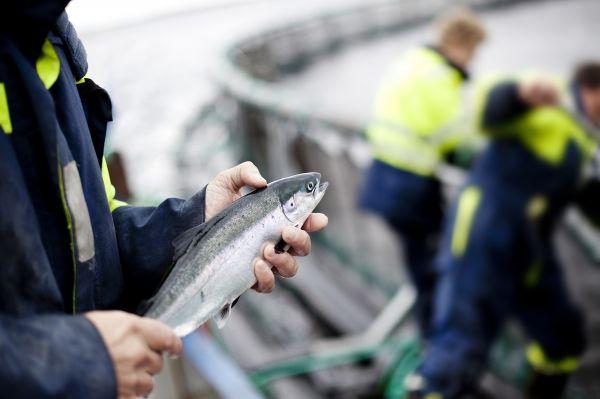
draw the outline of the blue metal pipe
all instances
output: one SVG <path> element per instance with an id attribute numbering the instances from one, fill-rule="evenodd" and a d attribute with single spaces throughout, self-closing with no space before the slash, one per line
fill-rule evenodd
<path id="1" fill-rule="evenodd" d="M 199 330 L 190 334 L 183 339 L 185 356 L 192 364 L 203 378 L 212 386 L 222 399 L 264 399 L 263 395 L 258 392 L 251 382 L 248 377 L 232 359 L 222 351 L 205 330 Z"/>

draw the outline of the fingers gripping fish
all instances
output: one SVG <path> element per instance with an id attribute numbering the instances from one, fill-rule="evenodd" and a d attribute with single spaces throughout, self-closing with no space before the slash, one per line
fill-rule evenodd
<path id="1" fill-rule="evenodd" d="M 147 302 L 144 316 L 158 319 L 173 329 L 178 336 L 185 336 L 214 316 L 220 328 L 229 316 L 233 302 L 244 292 L 256 283 L 252 265 L 253 259 L 260 256 L 265 241 L 278 242 L 277 250 L 288 249 L 281 240 L 282 228 L 287 225 L 301 227 L 305 221 L 323 197 L 328 186 L 327 182 L 321 183 L 321 175 L 317 173 L 304 173 L 275 181 L 242 197 L 208 221 L 185 232 L 173 241 L 175 249 L 174 266 L 155 296 Z"/>

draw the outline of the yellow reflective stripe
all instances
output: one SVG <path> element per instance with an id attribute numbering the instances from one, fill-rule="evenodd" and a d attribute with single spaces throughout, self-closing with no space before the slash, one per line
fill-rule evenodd
<path id="1" fill-rule="evenodd" d="M 549 359 L 539 344 L 535 343 L 528 346 L 526 355 L 529 362 L 536 371 L 545 374 L 563 374 L 570 373 L 577 369 L 579 365 L 579 359 L 575 357 L 567 357 L 560 359 Z"/>
<path id="2" fill-rule="evenodd" d="M 76 292 L 77 270 L 77 264 L 75 254 L 75 240 L 72 219 L 70 211 L 68 207 L 67 202 L 64 186 L 63 175 L 63 171 L 59 161 L 57 166 L 59 182 L 59 189 L 64 212 L 65 214 L 70 240 L 70 246 L 72 259 L 73 269 L 72 307 L 73 314 L 76 314 Z"/>
<path id="3" fill-rule="evenodd" d="M 442 395 L 438 393 L 430 393 L 425 395 L 424 399 L 443 399 Z"/>
<path id="4" fill-rule="evenodd" d="M 451 246 L 451 251 L 454 256 L 458 257 L 463 255 L 466 249 L 469 238 L 470 231 L 474 216 L 481 199 L 481 190 L 474 186 L 469 186 L 464 190 L 459 199 L 458 207 L 453 232 Z"/>
<path id="5" fill-rule="evenodd" d="M 115 195 L 116 191 L 114 187 L 111 182 L 106 160 L 103 156 L 102 163 L 102 177 L 107 198 L 110 210 L 112 213 L 116 209 L 122 206 L 129 205 L 125 202 L 121 201 L 115 199 Z"/>
<path id="6" fill-rule="evenodd" d="M 5 134 L 11 134 L 13 129 L 9 110 L 5 87 L 4 83 L 0 82 L 0 126 Z"/>
<path id="7" fill-rule="evenodd" d="M 370 127 L 367 133 L 372 149 L 373 157 L 385 163 L 397 168 L 409 171 L 418 175 L 429 177 L 434 175 L 440 161 L 439 155 L 436 149 L 421 138 L 415 135 L 399 133 L 400 127 L 395 127 L 388 124 L 378 123 Z"/>
<path id="8" fill-rule="evenodd" d="M 455 150 L 460 147 L 466 145 L 471 141 L 476 140 L 471 137 L 476 137 L 472 128 L 469 124 L 468 118 L 464 115 L 461 115 L 443 127 L 433 136 L 432 136 L 430 141 L 436 148 L 439 153 L 443 155 Z"/>
<path id="9" fill-rule="evenodd" d="M 383 145 L 373 145 L 373 157 L 378 160 L 391 166 L 411 172 L 421 176 L 428 177 L 434 176 L 438 162 L 438 158 L 426 152 L 421 153 L 402 148 L 396 148 L 395 151 L 389 151 L 390 148 Z"/>
<path id="10" fill-rule="evenodd" d="M 76 84 L 79 84 L 84 83 L 87 77 L 87 75 L 86 75 L 76 82 Z"/>
<path id="11" fill-rule="evenodd" d="M 530 288 L 536 286 L 540 280 L 543 263 L 539 260 L 530 266 L 525 275 L 524 279 L 524 283 L 526 287 Z"/>
<path id="12" fill-rule="evenodd" d="M 371 135 L 375 137 L 377 133 L 381 136 L 384 134 L 399 134 L 409 136 L 414 140 L 418 140 L 424 144 L 433 146 L 437 149 L 447 141 L 455 137 L 461 137 L 465 135 L 465 129 L 467 129 L 467 118 L 463 115 L 459 115 L 436 130 L 426 135 L 420 134 L 398 121 L 388 121 L 381 119 L 374 119 L 369 122 L 370 129 L 374 130 L 376 126 L 382 128 L 382 132 L 377 132 Z"/>
<path id="13" fill-rule="evenodd" d="M 532 220 L 538 219 L 540 217 L 545 213 L 548 208 L 548 201 L 546 197 L 541 195 L 537 195 L 533 197 L 528 203 L 525 210 L 528 218 Z"/>
<path id="14" fill-rule="evenodd" d="M 41 55 L 36 62 L 36 70 L 46 89 L 48 89 L 57 81 L 60 71 L 60 61 L 56 52 L 50 41 L 46 39 L 42 47 Z"/>

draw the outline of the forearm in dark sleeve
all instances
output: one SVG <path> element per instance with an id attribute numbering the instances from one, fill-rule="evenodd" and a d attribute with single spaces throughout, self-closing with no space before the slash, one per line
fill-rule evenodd
<path id="1" fill-rule="evenodd" d="M 0 396 L 15 399 L 47 399 L 52 398 L 75 399 L 85 398 L 92 399 L 115 399 L 117 394 L 116 380 L 112 362 L 101 337 L 93 325 L 83 316 L 50 315 L 26 317 L 22 318 L 0 314 L 0 391 Z"/>
<path id="2" fill-rule="evenodd" d="M 484 110 L 482 123 L 484 128 L 496 127 L 510 121 L 526 112 L 530 107 L 520 99 L 518 89 L 518 84 L 514 82 L 507 82 L 499 84 L 492 89 L 489 94 L 487 100 Z"/>
<path id="3" fill-rule="evenodd" d="M 156 207 L 145 207 L 123 206 L 113 211 L 113 218 L 116 230 L 118 245 L 125 282 L 125 306 L 129 309 L 133 309 L 139 301 L 151 296 L 164 276 L 171 266 L 174 252 L 172 242 L 176 237 L 185 231 L 204 222 L 205 204 L 204 206 L 205 188 L 187 200 L 175 199 L 168 199 Z"/>

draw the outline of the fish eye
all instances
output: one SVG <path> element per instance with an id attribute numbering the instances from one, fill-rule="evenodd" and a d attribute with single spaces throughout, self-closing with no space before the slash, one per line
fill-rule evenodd
<path id="1" fill-rule="evenodd" d="M 308 182 L 306 187 L 308 191 L 312 191 L 313 190 L 315 186 L 313 182 L 311 181 L 312 182 Z"/>

